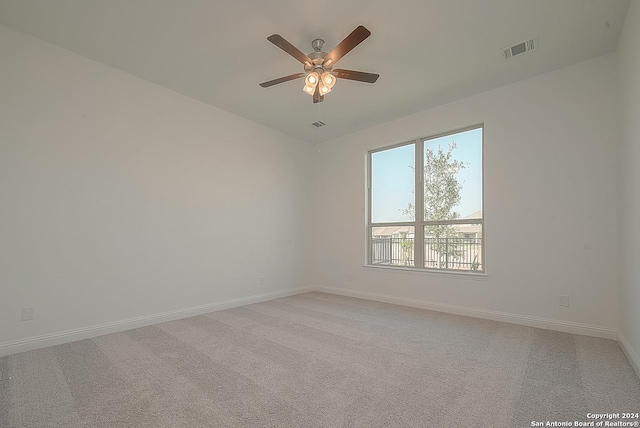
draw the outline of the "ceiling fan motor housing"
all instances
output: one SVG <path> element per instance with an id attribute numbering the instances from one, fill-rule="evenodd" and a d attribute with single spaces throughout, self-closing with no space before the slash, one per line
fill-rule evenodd
<path id="1" fill-rule="evenodd" d="M 326 52 L 320 52 L 314 52 L 309 54 L 308 56 L 311 60 L 313 64 L 305 64 L 304 68 L 306 72 L 323 70 L 330 71 L 332 67 L 324 65 L 325 58 L 327 54 Z"/>

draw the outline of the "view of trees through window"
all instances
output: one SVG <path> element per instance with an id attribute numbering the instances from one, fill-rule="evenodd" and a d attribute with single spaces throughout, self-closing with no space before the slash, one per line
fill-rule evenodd
<path id="1" fill-rule="evenodd" d="M 397 147 L 370 152 L 370 187 L 369 262 L 373 265 L 400 266 L 451 270 L 484 271 L 483 246 L 482 175 L 482 126 L 437 137 L 424 139 Z"/>

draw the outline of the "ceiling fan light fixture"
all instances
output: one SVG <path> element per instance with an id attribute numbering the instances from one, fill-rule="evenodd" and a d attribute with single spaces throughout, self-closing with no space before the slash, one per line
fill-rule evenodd
<path id="1" fill-rule="evenodd" d="M 327 87 L 331 89 L 335 84 L 336 82 L 336 78 L 334 75 L 329 72 L 324 72 L 321 77 L 322 81 L 323 84 Z"/>
<path id="2" fill-rule="evenodd" d="M 327 93 L 331 92 L 331 88 L 330 87 L 325 85 L 322 81 L 320 84 L 320 94 L 323 95 L 327 94 Z"/>
<path id="3" fill-rule="evenodd" d="M 315 88 L 315 87 L 318 83 L 319 79 L 319 76 L 317 72 L 311 72 L 306 76 L 305 80 L 306 84 Z"/>
<path id="4" fill-rule="evenodd" d="M 313 95 L 315 91 L 315 86 L 307 85 L 306 84 L 303 88 L 303 91 L 309 94 L 309 95 Z"/>

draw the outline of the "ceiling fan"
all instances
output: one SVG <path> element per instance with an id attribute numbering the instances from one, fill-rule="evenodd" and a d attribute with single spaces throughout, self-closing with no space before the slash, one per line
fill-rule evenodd
<path id="1" fill-rule="evenodd" d="M 304 72 L 298 73 L 261 83 L 260 86 L 264 88 L 300 78 L 305 77 L 305 84 L 303 91 L 313 96 L 313 103 L 318 103 L 324 101 L 324 96 L 332 90 L 337 78 L 359 81 L 369 83 L 375 83 L 379 76 L 378 74 L 342 69 L 333 69 L 334 64 L 372 34 L 363 26 L 359 26 L 329 53 L 323 52 L 324 40 L 316 39 L 312 41 L 313 52 L 307 55 L 299 50 L 277 33 L 266 38 L 304 65 Z"/>

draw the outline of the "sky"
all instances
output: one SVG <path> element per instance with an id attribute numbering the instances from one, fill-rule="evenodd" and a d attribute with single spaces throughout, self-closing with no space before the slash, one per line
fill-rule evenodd
<path id="1" fill-rule="evenodd" d="M 408 204 L 414 201 L 414 193 L 415 179 L 413 167 L 415 163 L 415 144 L 408 145 L 372 154 L 372 223 L 389 222 L 414 221 L 407 215 L 403 215 L 401 210 L 407 208 Z M 437 151 L 440 146 L 445 152 L 453 141 L 456 145 L 452 157 L 465 163 L 466 167 L 457 174 L 458 181 L 462 184 L 461 195 L 461 201 L 454 209 L 463 217 L 482 209 L 482 128 L 425 141 L 424 148 Z"/>

